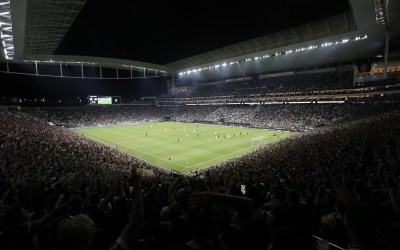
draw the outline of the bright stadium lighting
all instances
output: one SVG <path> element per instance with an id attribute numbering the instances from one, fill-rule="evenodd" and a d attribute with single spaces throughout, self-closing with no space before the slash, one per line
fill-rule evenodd
<path id="1" fill-rule="evenodd" d="M 296 49 L 279 52 L 275 52 L 274 54 L 266 54 L 245 59 L 238 61 L 232 61 L 228 63 L 218 64 L 215 65 L 202 68 L 202 70 L 212 69 L 229 66 L 235 64 L 249 62 L 255 60 L 272 57 L 273 56 L 277 56 L 285 54 L 288 54 L 296 52 L 306 51 L 314 49 L 321 48 L 329 46 L 342 44 L 366 39 L 368 38 L 367 34 L 362 37 L 358 36 L 350 39 L 348 38 L 343 39 L 340 41 L 329 42 L 325 42 L 319 45 L 309 45 L 308 47 L 296 48 Z M 186 72 L 183 72 L 183 74 L 194 72 L 196 72 L 196 70 L 190 70 Z M 197 69 L 198 72 L 201 69 Z"/>
<path id="2" fill-rule="evenodd" d="M 1 9 L 0 16 L 0 36 L 1 42 L 3 45 L 4 56 L 6 60 L 13 59 L 14 51 L 13 38 L 12 27 L 11 12 L 10 1 L 2 1 L 0 0 L 1 1 L 0 5 Z"/>
<path id="3" fill-rule="evenodd" d="M 385 4 L 384 0 L 374 0 L 375 14 L 375 16 L 377 24 L 386 24 L 387 20 L 386 22 L 387 17 L 386 13 Z"/>

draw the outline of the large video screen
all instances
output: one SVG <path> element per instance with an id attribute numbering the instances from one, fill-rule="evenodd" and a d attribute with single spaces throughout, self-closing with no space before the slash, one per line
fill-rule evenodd
<path id="1" fill-rule="evenodd" d="M 103 105 L 112 104 L 112 97 L 98 97 L 98 104 Z"/>
<path id="2" fill-rule="evenodd" d="M 119 96 L 90 96 L 89 95 L 88 100 L 89 105 L 105 105 L 120 104 L 121 102 L 121 97 Z"/>

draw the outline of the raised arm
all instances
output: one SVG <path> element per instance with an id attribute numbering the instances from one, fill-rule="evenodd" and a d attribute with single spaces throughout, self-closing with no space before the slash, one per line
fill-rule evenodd
<path id="1" fill-rule="evenodd" d="M 104 199 L 105 200 L 100 201 L 98 207 L 99 211 L 102 212 L 103 212 L 109 202 L 113 199 L 114 195 L 117 191 L 119 187 L 119 182 L 116 180 L 115 179 L 111 186 L 108 193 Z"/>
<path id="2" fill-rule="evenodd" d="M 132 185 L 134 189 L 132 203 L 132 211 L 131 220 L 129 224 L 125 227 L 118 238 L 117 243 L 125 250 L 130 249 L 134 249 L 135 243 L 137 240 L 139 229 L 142 224 L 144 220 L 143 203 L 143 199 L 141 187 L 141 179 L 140 175 L 136 171 L 136 169 L 132 169 L 131 174 L 130 180 Z"/>

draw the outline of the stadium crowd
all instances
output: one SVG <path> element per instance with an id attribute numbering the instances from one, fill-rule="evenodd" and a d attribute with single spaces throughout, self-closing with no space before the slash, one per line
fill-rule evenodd
<path id="1" fill-rule="evenodd" d="M 265 75 L 268 77 L 262 77 L 262 75 L 258 75 L 250 76 L 251 79 L 249 79 L 231 82 L 218 81 L 204 84 L 196 88 L 189 96 L 192 97 L 219 96 L 223 96 L 230 95 L 239 96 L 264 93 L 263 94 L 282 92 L 301 91 L 308 91 L 332 89 L 345 89 L 352 88 L 352 81 L 353 77 L 352 70 L 344 70 L 340 73 L 337 69 L 333 71 L 321 72 L 316 71 L 298 72 L 289 75 L 285 75 L 269 77 L 271 75 Z"/>
<path id="2" fill-rule="evenodd" d="M 246 124 L 253 127 L 277 129 L 282 129 L 294 131 L 301 131 L 338 122 L 344 119 L 355 116 L 365 116 L 371 113 L 377 113 L 398 108 L 398 104 L 353 104 L 349 103 L 347 104 L 289 104 L 283 105 L 279 104 L 273 105 L 210 105 L 188 106 L 172 106 L 138 105 L 104 106 L 70 107 L 66 108 L 59 107 L 47 108 L 26 108 L 22 111 L 29 116 L 44 122 L 50 122 L 70 128 L 89 126 L 102 126 L 120 124 L 128 124 L 155 121 L 161 121 L 168 117 L 171 121 L 186 122 L 199 122 L 220 123 L 222 118 L 225 123 Z"/>
<path id="3" fill-rule="evenodd" d="M 61 127 L 45 124 L 50 119 L 73 127 L 102 124 L 150 120 L 163 117 L 165 108 L 145 106 L 137 107 L 42 109 L 24 113 L 0 113 L 0 173 L 2 177 L 0 184 L 0 249 L 245 249 L 323 249 L 323 241 L 315 242 L 313 234 L 345 249 L 400 249 L 400 170 L 400 116 L 397 105 L 348 106 L 281 105 L 255 108 L 203 107 L 166 108 L 176 110 L 179 118 L 186 121 L 212 116 L 213 111 L 229 114 L 228 119 L 239 119 L 245 113 L 251 113 L 246 119 L 263 117 L 261 121 L 274 127 L 284 124 L 279 120 L 317 122 L 331 120 L 324 126 L 281 141 L 274 145 L 266 145 L 254 151 L 204 170 L 194 172 L 187 177 L 162 169 Z M 332 123 L 340 119 L 340 123 Z"/>

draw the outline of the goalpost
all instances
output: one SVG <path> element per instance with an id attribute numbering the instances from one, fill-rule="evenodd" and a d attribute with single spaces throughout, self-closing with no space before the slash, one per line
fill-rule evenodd
<path id="1" fill-rule="evenodd" d="M 263 136 L 259 136 L 259 137 L 252 138 L 251 140 L 251 144 L 252 146 L 261 145 L 263 141 Z"/>

